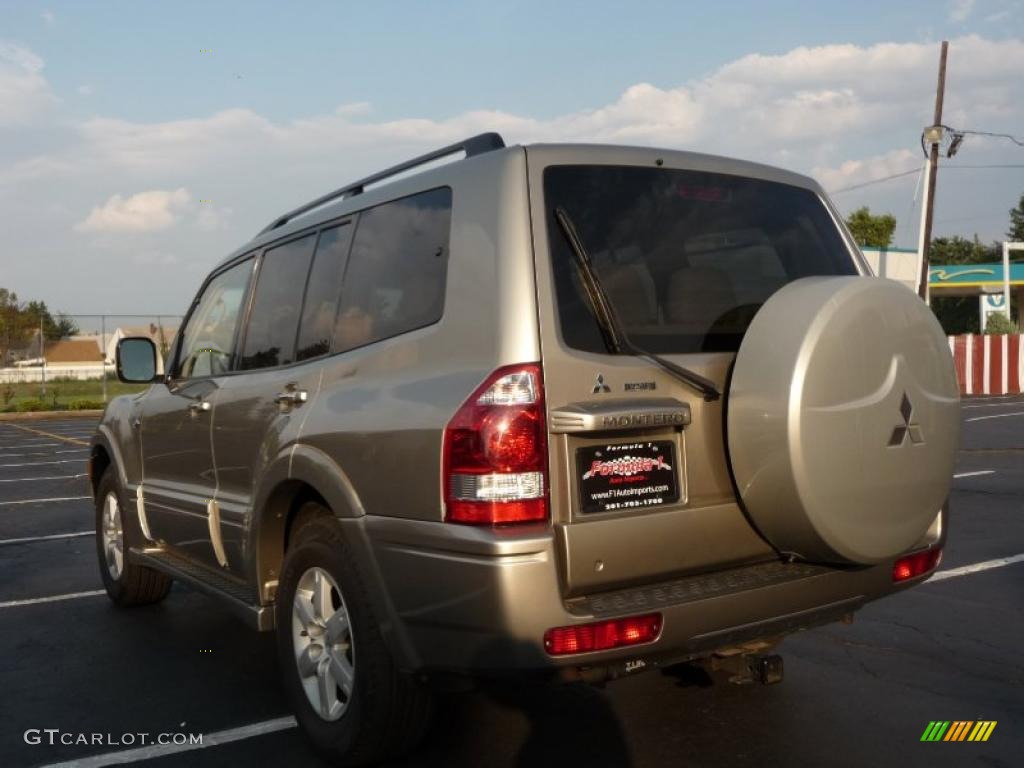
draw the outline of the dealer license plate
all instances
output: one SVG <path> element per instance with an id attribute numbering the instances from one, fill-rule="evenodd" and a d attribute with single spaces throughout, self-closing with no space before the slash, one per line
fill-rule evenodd
<path id="1" fill-rule="evenodd" d="M 670 441 L 641 441 L 630 443 L 619 443 L 588 446 L 576 450 L 577 477 L 581 509 L 584 513 L 646 508 L 677 502 L 680 497 L 674 443 Z"/>

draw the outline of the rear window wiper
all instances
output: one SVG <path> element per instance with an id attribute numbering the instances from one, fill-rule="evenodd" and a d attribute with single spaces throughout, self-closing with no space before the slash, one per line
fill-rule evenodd
<path id="1" fill-rule="evenodd" d="M 722 396 L 714 382 L 696 373 L 654 354 L 641 349 L 631 342 L 623 331 L 615 310 L 608 298 L 593 268 L 589 254 L 579 235 L 571 218 L 563 207 L 555 207 L 554 215 L 575 257 L 577 267 L 588 299 L 592 307 L 607 349 L 611 352 L 618 354 L 623 352 L 644 358 L 654 363 L 678 380 L 701 393 L 705 401 L 716 401 Z"/>

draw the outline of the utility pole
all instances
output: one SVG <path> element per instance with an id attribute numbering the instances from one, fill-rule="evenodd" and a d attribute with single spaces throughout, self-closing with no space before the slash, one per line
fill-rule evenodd
<path id="1" fill-rule="evenodd" d="M 925 138 L 931 144 L 929 158 L 929 170 L 923 204 L 925 208 L 921 256 L 921 271 L 919 277 L 919 295 L 927 304 L 929 300 L 929 279 L 930 265 L 929 254 L 933 220 L 934 198 L 939 151 L 939 145 L 942 139 L 942 130 L 941 126 L 945 84 L 948 41 L 942 41 L 941 49 L 933 125 L 925 133 Z"/>
<path id="2" fill-rule="evenodd" d="M 45 397 L 46 391 L 46 372 L 45 343 L 43 316 L 44 315 L 40 314 L 40 326 L 39 330 L 40 336 L 40 345 L 39 345 L 41 361 L 41 395 Z"/>

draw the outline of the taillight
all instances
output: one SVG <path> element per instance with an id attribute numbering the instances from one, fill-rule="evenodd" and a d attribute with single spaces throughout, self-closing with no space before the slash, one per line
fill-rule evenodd
<path id="1" fill-rule="evenodd" d="M 900 582 L 921 576 L 935 569 L 940 562 L 942 551 L 940 547 L 924 550 L 902 557 L 895 562 L 893 568 L 893 582 Z"/>
<path id="2" fill-rule="evenodd" d="M 623 646 L 635 645 L 654 641 L 660 633 L 662 625 L 662 615 L 658 613 L 550 629 L 544 633 L 544 647 L 549 655 L 563 655 L 605 650 Z"/>
<path id="3" fill-rule="evenodd" d="M 547 444 L 541 367 L 538 363 L 501 367 L 485 380 L 462 405 L 446 427 L 443 444 L 443 481 L 447 521 L 467 524 L 490 525 L 543 521 L 548 518 L 547 489 Z"/>

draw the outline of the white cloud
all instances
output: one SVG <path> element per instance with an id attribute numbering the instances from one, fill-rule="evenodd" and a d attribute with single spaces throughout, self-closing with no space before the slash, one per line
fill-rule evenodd
<path id="1" fill-rule="evenodd" d="M 50 195 L 55 187 L 81 212 L 106 199 L 74 227 L 79 231 L 117 233 L 161 232 L 161 246 L 198 260 L 211 251 L 227 252 L 277 213 L 358 176 L 468 135 L 491 130 L 502 132 L 508 142 L 577 141 L 649 145 L 717 153 L 775 164 L 815 175 L 827 189 L 839 189 L 918 167 L 920 163 L 919 133 L 931 118 L 938 44 L 889 42 L 868 46 L 842 44 L 796 48 L 778 55 L 751 54 L 729 62 L 701 78 L 673 86 L 636 83 L 605 104 L 543 119 L 504 111 L 472 110 L 435 120 L 412 116 L 388 120 L 375 119 L 369 103 L 344 104 L 329 112 L 288 120 L 272 119 L 246 108 L 227 109 L 210 115 L 160 122 L 143 122 L 100 116 L 71 126 L 72 135 L 60 151 L 21 157 L 0 168 L 0 197 L 11 200 Z M 967 35 L 951 41 L 945 122 L 954 126 L 1006 131 L 1024 122 L 1024 40 L 992 40 Z M 882 198 L 895 188 L 909 200 L 915 178 L 868 188 L 868 193 Z M 153 249 L 156 243 L 118 236 L 109 237 L 110 248 Z M 189 202 L 186 190 L 216 190 L 217 205 Z M 972 138 L 957 160 L 995 150 Z M 40 71 L 43 63 L 21 48 L 22 71 Z M 111 189 L 153 190 L 135 195 L 109 197 Z M 944 195 L 959 195 L 954 186 L 944 186 Z M 863 199 L 860 191 L 842 200 Z"/>
<path id="2" fill-rule="evenodd" d="M 975 4 L 975 0 L 953 0 L 949 7 L 949 21 L 953 23 L 962 23 L 970 16 L 974 9 Z"/>
<path id="3" fill-rule="evenodd" d="M 138 193 L 125 198 L 117 194 L 113 195 L 101 206 L 94 207 L 88 217 L 74 227 L 79 231 L 117 233 L 134 233 L 151 232 L 166 229 L 175 223 L 180 214 L 191 207 L 191 198 L 185 187 L 174 190 L 154 190 Z"/>
<path id="4" fill-rule="evenodd" d="M 42 73 L 44 63 L 42 59 L 27 48 L 12 42 L 0 40 L 0 127 L 22 124 L 54 101 L 47 82 Z"/>
<path id="5" fill-rule="evenodd" d="M 923 167 L 924 156 L 920 150 L 916 152 L 908 149 L 898 149 L 864 159 L 847 160 L 834 167 L 814 167 L 810 173 L 821 183 L 826 190 L 833 191 L 876 180 L 911 170 L 918 166 Z"/>
<path id="6" fill-rule="evenodd" d="M 575 141 L 641 144 L 743 157 L 813 174 L 831 191 L 920 167 L 919 134 L 932 117 L 937 42 L 890 42 L 866 46 L 840 44 L 798 48 L 776 55 L 753 54 L 735 59 L 701 77 L 683 82 L 638 82 L 594 107 L 545 117 L 494 110 L 471 110 L 431 120 L 413 114 L 387 120 L 377 117 L 371 104 L 357 103 L 293 119 L 270 118 L 246 108 L 159 122 L 116 119 L 103 114 L 82 123 L 69 115 L 44 123 L 36 117 L 54 99 L 43 75 L 43 60 L 22 46 L 0 43 L 0 121 L 31 123 L 30 141 L 0 128 L 0 195 L 5 243 L 33 257 L 13 261 L 8 280 L 74 306 L 86 287 L 92 302 L 134 311 L 127 296 L 144 296 L 148 305 L 167 312 L 184 305 L 207 268 L 282 212 L 357 177 L 473 133 L 497 129 L 509 143 Z M 1024 120 L 1024 40 L 966 36 L 951 40 L 945 122 L 953 126 L 1014 133 Z M 1016 149 L 1002 142 L 971 137 L 952 162 L 943 161 L 936 201 L 936 234 L 979 234 L 985 239 L 1003 236 L 1007 210 L 1019 200 L 1021 175 L 1018 171 L 952 170 L 956 164 L 1013 163 Z M 865 205 L 898 217 L 897 244 L 914 246 L 918 221 L 913 175 L 837 195 L 842 211 Z M 216 198 L 216 204 L 201 203 L 186 191 Z M 115 284 L 94 277 L 113 273 L 125 276 Z M 984 213 L 985 219 L 965 221 L 960 212 Z"/>
<path id="7" fill-rule="evenodd" d="M 56 19 L 55 14 L 50 10 L 48 9 L 43 11 L 40 15 L 46 25 L 51 26 L 55 23 Z"/>
<path id="8" fill-rule="evenodd" d="M 232 212 L 232 209 L 228 207 L 218 207 L 211 203 L 204 203 L 200 205 L 196 219 L 196 226 L 203 231 L 213 231 L 225 229 L 228 225 L 228 222 Z"/>
<path id="9" fill-rule="evenodd" d="M 78 94 L 84 97 L 92 96 L 93 92 L 93 87 L 88 84 L 82 84 L 76 89 Z"/>
<path id="10" fill-rule="evenodd" d="M 439 121 L 413 117 L 377 122 L 368 119 L 369 104 L 346 104 L 328 114 L 276 122 L 248 109 L 228 109 L 206 117 L 151 123 L 99 117 L 79 125 L 81 144 L 60 159 L 32 157 L 0 172 L 0 183 L 72 167 L 83 173 L 122 173 L 148 184 L 165 184 L 189 173 L 247 174 L 255 157 L 265 170 L 276 168 L 288 174 L 316 173 L 325 167 L 346 168 L 352 173 L 481 131 L 498 130 L 514 141 L 592 141 L 692 148 L 776 162 L 799 157 L 802 169 L 840 163 L 839 149 L 862 137 L 878 137 L 901 126 L 900 146 L 914 145 L 919 127 L 929 121 L 938 45 L 928 43 L 884 43 L 866 47 L 845 44 L 798 48 L 778 56 L 752 54 L 733 61 L 701 79 L 670 88 L 640 82 L 606 105 L 544 119 L 498 111 L 469 111 Z M 1024 94 L 1018 73 L 1024 70 L 1024 40 L 993 41 L 970 35 L 951 42 L 947 112 L 951 125 L 982 119 L 1004 124 L 1020 118 Z"/>

